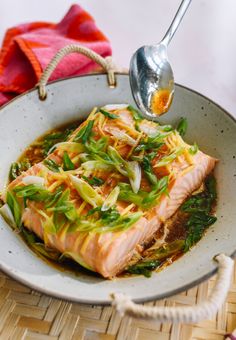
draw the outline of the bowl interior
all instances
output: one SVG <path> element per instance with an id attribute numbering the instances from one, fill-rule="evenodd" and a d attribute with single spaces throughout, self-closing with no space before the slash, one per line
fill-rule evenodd
<path id="1" fill-rule="evenodd" d="M 188 117 L 188 131 L 185 139 L 190 143 L 196 141 L 201 150 L 219 159 L 216 171 L 218 190 L 217 223 L 212 226 L 200 242 L 189 252 L 162 272 L 153 274 L 151 279 L 141 277 L 123 278 L 110 281 L 84 274 L 77 276 L 70 273 L 60 271 L 48 265 L 36 256 L 0 217 L 0 228 L 1 232 L 0 245 L 1 250 L 0 261 L 0 268 L 27 285 L 51 295 L 70 300 L 87 303 L 97 303 L 101 304 L 110 302 L 110 294 L 114 292 L 122 292 L 139 301 L 162 298 L 188 288 L 211 275 L 217 267 L 213 260 L 213 256 L 222 252 L 232 256 L 236 248 L 236 231 L 235 226 L 236 214 L 235 203 L 236 181 L 236 152 L 235 148 L 236 125 L 235 120 L 221 108 L 203 96 L 182 86 L 177 85 L 174 99 L 170 112 L 161 118 L 161 122 L 175 125 L 181 116 Z M 113 89 L 109 88 L 107 84 L 106 75 L 93 75 L 73 78 L 52 83 L 48 87 L 48 95 L 46 101 L 40 101 L 36 89 L 8 104 L 0 110 L 0 153 L 1 157 L 0 172 L 0 182 L 2 191 L 7 181 L 10 164 L 15 161 L 26 147 L 38 137 L 47 131 L 64 123 L 83 118 L 90 112 L 93 107 L 114 103 L 127 103 L 134 104 L 130 89 L 128 75 L 117 75 L 117 87 Z"/>

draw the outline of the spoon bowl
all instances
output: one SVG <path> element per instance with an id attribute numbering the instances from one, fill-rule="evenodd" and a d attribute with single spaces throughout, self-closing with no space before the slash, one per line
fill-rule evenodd
<path id="1" fill-rule="evenodd" d="M 158 119 L 158 115 L 153 112 L 154 95 L 162 89 L 163 90 L 170 94 L 169 102 L 170 102 L 174 92 L 174 77 L 172 69 L 167 57 L 167 48 L 165 44 L 161 43 L 160 44 L 151 46 L 144 46 L 138 49 L 134 54 L 131 60 L 130 75 L 130 84 L 134 98 L 138 106 L 141 110 L 144 116 L 148 119 L 154 120 Z"/>

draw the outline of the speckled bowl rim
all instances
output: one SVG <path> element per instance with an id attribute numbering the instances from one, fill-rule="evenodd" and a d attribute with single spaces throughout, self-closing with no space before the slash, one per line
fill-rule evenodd
<path id="1" fill-rule="evenodd" d="M 91 305 L 102 305 L 107 306 L 111 305 L 111 302 L 107 302 L 98 301 L 94 300 L 93 302 L 81 299 L 78 301 L 72 298 L 68 298 L 68 297 L 61 294 L 47 290 L 47 288 L 41 288 L 34 284 L 30 283 L 12 272 L 1 263 L 0 264 L 0 268 L 5 274 L 26 286 L 31 288 L 46 295 L 61 299 L 61 300 Z M 164 299 L 190 289 L 202 283 L 210 278 L 217 273 L 218 268 L 216 267 L 210 271 L 206 274 L 188 284 L 182 286 L 169 292 L 164 294 L 154 295 L 150 297 L 137 299 L 134 298 L 133 300 L 138 303 L 142 303 L 151 301 Z M 236 124 L 236 118 L 226 110 L 220 105 L 206 96 L 199 92 L 181 84 L 175 82 L 175 86 L 182 88 L 197 95 L 198 96 L 207 100 L 212 104 L 216 106 L 222 113 L 226 115 Z M 78 78 L 91 77 L 103 75 L 107 76 L 107 73 L 94 73 L 90 74 L 70 77 L 66 77 L 61 79 L 50 82 L 47 86 L 48 87 L 53 84 L 62 82 L 68 80 Z M 39 91 L 37 85 L 35 87 L 17 96 L 9 101 L 5 104 L 1 106 L 0 111 L 0 115 L 5 107 L 16 101 L 23 96 L 35 91 Z M 128 77 L 128 73 L 118 72 L 115 74 L 123 76 Z M 233 260 L 236 256 L 236 248 L 231 255 L 230 253 L 229 255 Z"/>

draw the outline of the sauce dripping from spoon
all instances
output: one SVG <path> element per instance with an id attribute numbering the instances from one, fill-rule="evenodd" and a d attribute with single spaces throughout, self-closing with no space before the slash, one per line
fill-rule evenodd
<path id="1" fill-rule="evenodd" d="M 164 89 L 159 89 L 155 91 L 152 95 L 151 100 L 151 109 L 153 113 L 160 116 L 168 111 L 170 106 L 172 102 L 173 96 L 173 91 L 171 91 L 167 88 L 162 88 Z"/>

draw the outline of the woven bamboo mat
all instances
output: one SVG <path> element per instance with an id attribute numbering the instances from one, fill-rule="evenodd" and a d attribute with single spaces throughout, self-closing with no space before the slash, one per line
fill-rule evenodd
<path id="1" fill-rule="evenodd" d="M 191 325 L 183 324 L 162 324 L 152 321 L 139 320 L 128 317 L 121 318 L 112 307 L 107 307 L 83 305 L 75 303 L 71 303 L 52 298 L 31 290 L 0 272 L 0 339 L 25 340 L 79 340 L 111 340 L 115 339 L 122 340 L 191 340 L 196 340 L 200 339 L 209 340 L 223 340 L 225 334 L 233 331 L 236 326 L 236 266 L 230 291 L 226 302 L 214 319 L 204 321 L 198 324 Z M 168 306 L 185 305 L 192 305 L 205 299 L 212 287 L 214 282 L 214 278 L 186 292 L 185 292 L 161 301 L 147 303 L 147 305 L 164 305 Z"/>

